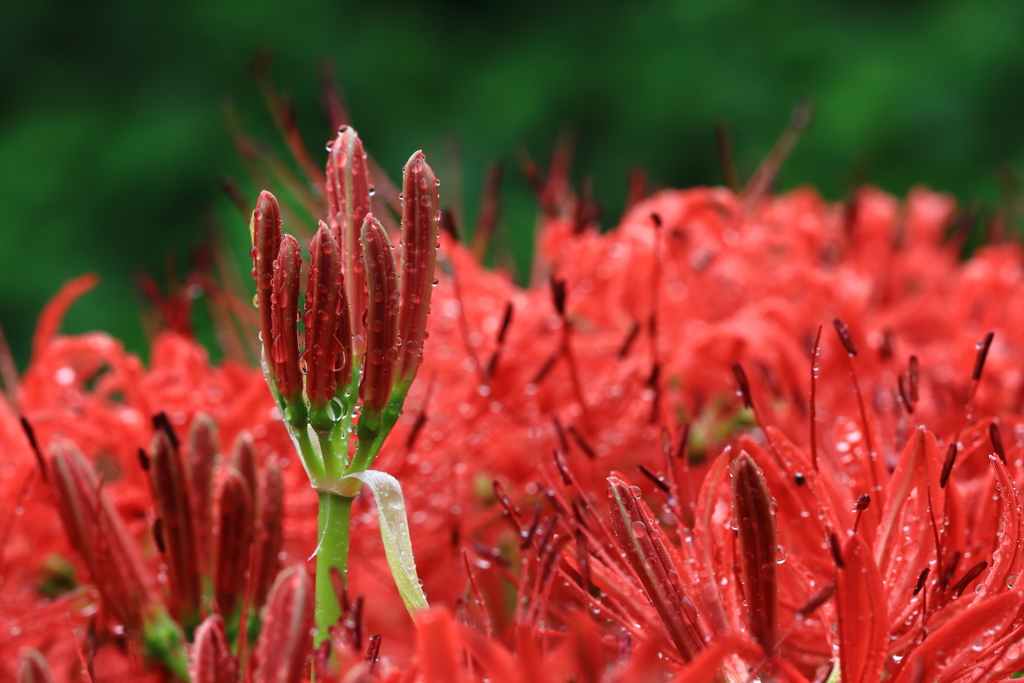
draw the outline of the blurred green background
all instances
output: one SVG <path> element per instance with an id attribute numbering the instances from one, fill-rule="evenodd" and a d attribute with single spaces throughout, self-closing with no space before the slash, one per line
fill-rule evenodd
<path id="1" fill-rule="evenodd" d="M 246 226 L 217 187 L 222 174 L 244 177 L 218 108 L 224 95 L 235 99 L 249 132 L 269 143 L 278 140 L 249 67 L 261 46 L 273 49 L 272 73 L 278 85 L 293 94 L 301 132 L 320 163 L 330 131 L 319 109 L 318 61 L 326 56 L 335 66 L 357 127 L 372 154 L 396 178 L 409 154 L 420 147 L 434 160 L 448 138 L 461 145 L 466 216 L 475 216 L 484 168 L 494 158 L 507 160 L 498 242 L 510 245 L 521 269 L 528 263 L 535 204 L 514 161 L 517 148 L 546 163 L 560 130 L 572 130 L 578 139 L 574 176 L 591 175 L 606 227 L 614 223 L 625 201 L 629 170 L 638 165 L 659 185 L 721 184 L 722 176 L 715 151 L 714 124 L 728 121 L 741 174 L 745 180 L 774 142 L 801 96 L 814 98 L 816 118 L 783 170 L 780 185 L 813 184 L 829 199 L 844 199 L 855 184 L 869 181 L 898 194 L 919 182 L 995 208 L 1001 201 L 996 169 L 1023 166 L 1024 2 L 1003 0 L 894 2 L 762 2 L 735 0 L 568 4 L 527 0 L 515 3 L 261 1 L 150 3 L 122 0 L 84 3 L 7 3 L 0 27 L 0 319 L 21 367 L 27 362 L 30 336 L 40 309 L 66 279 L 92 270 L 103 283 L 71 310 L 65 330 L 105 329 L 144 353 L 136 279 L 143 272 L 164 280 L 170 254 L 183 270 L 189 250 L 204 240 L 203 214 L 212 208 L 226 225 L 240 264 L 247 258 Z"/>

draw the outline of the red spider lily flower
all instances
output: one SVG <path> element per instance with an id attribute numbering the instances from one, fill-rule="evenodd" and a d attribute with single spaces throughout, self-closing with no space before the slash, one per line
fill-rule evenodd
<path id="1" fill-rule="evenodd" d="M 369 293 L 368 304 L 366 357 L 360 395 L 365 416 L 380 416 L 390 399 L 395 377 L 395 368 L 399 355 L 398 343 L 399 283 L 393 248 L 381 224 L 371 215 L 367 215 L 363 226 L 361 239 Z"/>
<path id="2" fill-rule="evenodd" d="M 401 268 L 401 307 L 398 326 L 401 343 L 396 371 L 396 391 L 403 396 L 407 393 L 421 362 L 433 287 L 439 225 L 438 204 L 438 182 L 422 152 L 416 152 L 404 167 Z"/>
<path id="3" fill-rule="evenodd" d="M 331 145 L 326 174 L 326 188 L 329 222 L 332 233 L 342 252 L 342 270 L 345 276 L 345 290 L 350 309 L 350 328 L 354 336 L 353 343 L 356 366 L 363 353 L 366 341 L 363 313 L 367 307 L 367 298 L 361 236 L 365 216 L 370 210 L 370 195 L 371 187 L 368 172 L 367 157 L 360 139 L 355 130 L 349 126 L 343 126 Z"/>

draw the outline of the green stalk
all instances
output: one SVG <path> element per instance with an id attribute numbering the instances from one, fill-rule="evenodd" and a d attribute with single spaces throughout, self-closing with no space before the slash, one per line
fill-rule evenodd
<path id="1" fill-rule="evenodd" d="M 347 560 L 350 542 L 350 521 L 352 498 L 319 491 L 318 539 L 315 593 L 315 622 L 317 630 L 313 645 L 317 646 L 329 637 L 328 628 L 337 623 L 341 615 L 341 608 L 338 596 L 331 581 L 331 567 L 336 567 L 342 578 L 347 582 Z"/>

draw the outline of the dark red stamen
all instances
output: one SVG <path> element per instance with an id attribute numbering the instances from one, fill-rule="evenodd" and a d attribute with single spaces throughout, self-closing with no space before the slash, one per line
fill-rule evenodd
<path id="1" fill-rule="evenodd" d="M 956 584 L 952 587 L 951 591 L 954 597 L 960 597 L 969 584 L 980 575 L 988 565 L 987 561 L 983 560 L 972 566 Z"/>
<path id="2" fill-rule="evenodd" d="M 803 619 L 810 615 L 830 599 L 835 592 L 836 586 L 835 582 L 830 582 L 809 598 L 807 602 L 797 611 L 796 616 L 799 619 Z"/>
<path id="3" fill-rule="evenodd" d="M 837 536 L 833 531 L 829 535 L 829 547 L 837 568 L 843 568 L 845 565 L 842 558 L 841 551 L 841 547 Z"/>
<path id="4" fill-rule="evenodd" d="M 943 464 L 940 477 L 940 487 L 945 488 L 955 462 L 958 450 L 956 442 L 949 443 L 949 445 Z"/>
<path id="5" fill-rule="evenodd" d="M 20 416 L 20 421 L 21 427 L 27 438 L 37 462 L 39 469 L 44 481 L 48 481 L 47 471 L 44 459 L 38 444 L 34 430 L 30 423 L 25 416 Z"/>
<path id="6" fill-rule="evenodd" d="M 367 651 L 365 657 L 365 661 L 369 663 L 368 671 L 372 674 L 378 660 L 382 637 L 380 633 L 369 637 Z"/>
<path id="7" fill-rule="evenodd" d="M 570 424 L 567 431 L 571 435 L 578 445 L 590 459 L 594 459 L 597 457 L 596 453 L 576 427 Z"/>
<path id="8" fill-rule="evenodd" d="M 842 344 L 849 355 L 853 356 L 857 356 L 857 350 L 854 345 L 847 326 L 840 318 L 834 318 L 833 323 L 839 338 Z"/>
<path id="9" fill-rule="evenodd" d="M 630 349 L 637 338 L 641 329 L 639 322 L 634 322 L 621 346 L 618 351 L 618 358 L 623 359 L 628 356 Z"/>
<path id="10" fill-rule="evenodd" d="M 737 362 L 733 364 L 732 369 L 739 387 L 739 392 L 742 398 L 743 402 L 745 408 L 752 409 L 753 406 L 748 378 L 741 364 Z"/>
<path id="11" fill-rule="evenodd" d="M 920 574 L 916 585 L 913 591 L 913 595 L 916 596 L 923 590 L 926 584 L 928 577 L 930 573 L 930 567 L 926 567 Z"/>
<path id="12" fill-rule="evenodd" d="M 638 470 L 646 477 L 657 487 L 666 493 L 670 493 L 670 487 L 663 477 L 660 477 L 643 464 L 638 465 Z"/>
<path id="13" fill-rule="evenodd" d="M 999 457 L 1003 464 L 1007 465 L 1007 459 L 1000 431 L 998 425 L 993 421 L 989 426 L 989 435 L 994 451 Z"/>
<path id="14" fill-rule="evenodd" d="M 972 380 L 976 382 L 980 380 L 986 360 L 988 354 L 994 337 L 994 331 L 989 331 L 984 338 L 977 346 L 978 351 L 972 375 Z"/>

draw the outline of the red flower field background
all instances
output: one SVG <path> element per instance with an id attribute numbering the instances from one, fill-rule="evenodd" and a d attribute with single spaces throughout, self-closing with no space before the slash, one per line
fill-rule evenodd
<path id="1" fill-rule="evenodd" d="M 323 645 L 312 650 L 312 574 L 317 502 L 259 368 L 241 361 L 256 344 L 256 311 L 199 272 L 227 359 L 217 366 L 190 336 L 187 290 L 162 298 L 148 367 L 105 333 L 61 335 L 62 315 L 97 282 L 88 275 L 62 288 L 39 318 L 30 366 L 0 400 L 0 666 L 5 680 L 300 681 L 621 681 L 977 681 L 1005 679 L 1024 665 L 1020 486 L 1024 481 L 1024 263 L 1020 247 L 997 236 L 964 261 L 959 255 L 971 223 L 949 197 L 919 188 L 902 200 L 865 187 L 847 204 L 829 204 L 808 188 L 773 197 L 759 175 L 742 193 L 718 187 L 638 193 L 616 228 L 601 234 L 586 194 L 572 189 L 566 155 L 557 155 L 544 179 L 531 171 L 541 209 L 532 287 L 480 265 L 481 243 L 463 244 L 444 216 L 424 359 L 399 421 L 374 466 L 401 481 L 416 564 L 430 608 L 410 617 L 388 573 L 373 498 L 360 493 L 352 505 L 352 543 L 342 617 Z M 301 211 L 321 208 L 323 173 L 297 150 L 313 188 L 289 193 L 301 209 L 283 208 L 285 227 L 303 238 Z M 396 240 L 398 191 L 373 164 L 374 210 Z"/>

